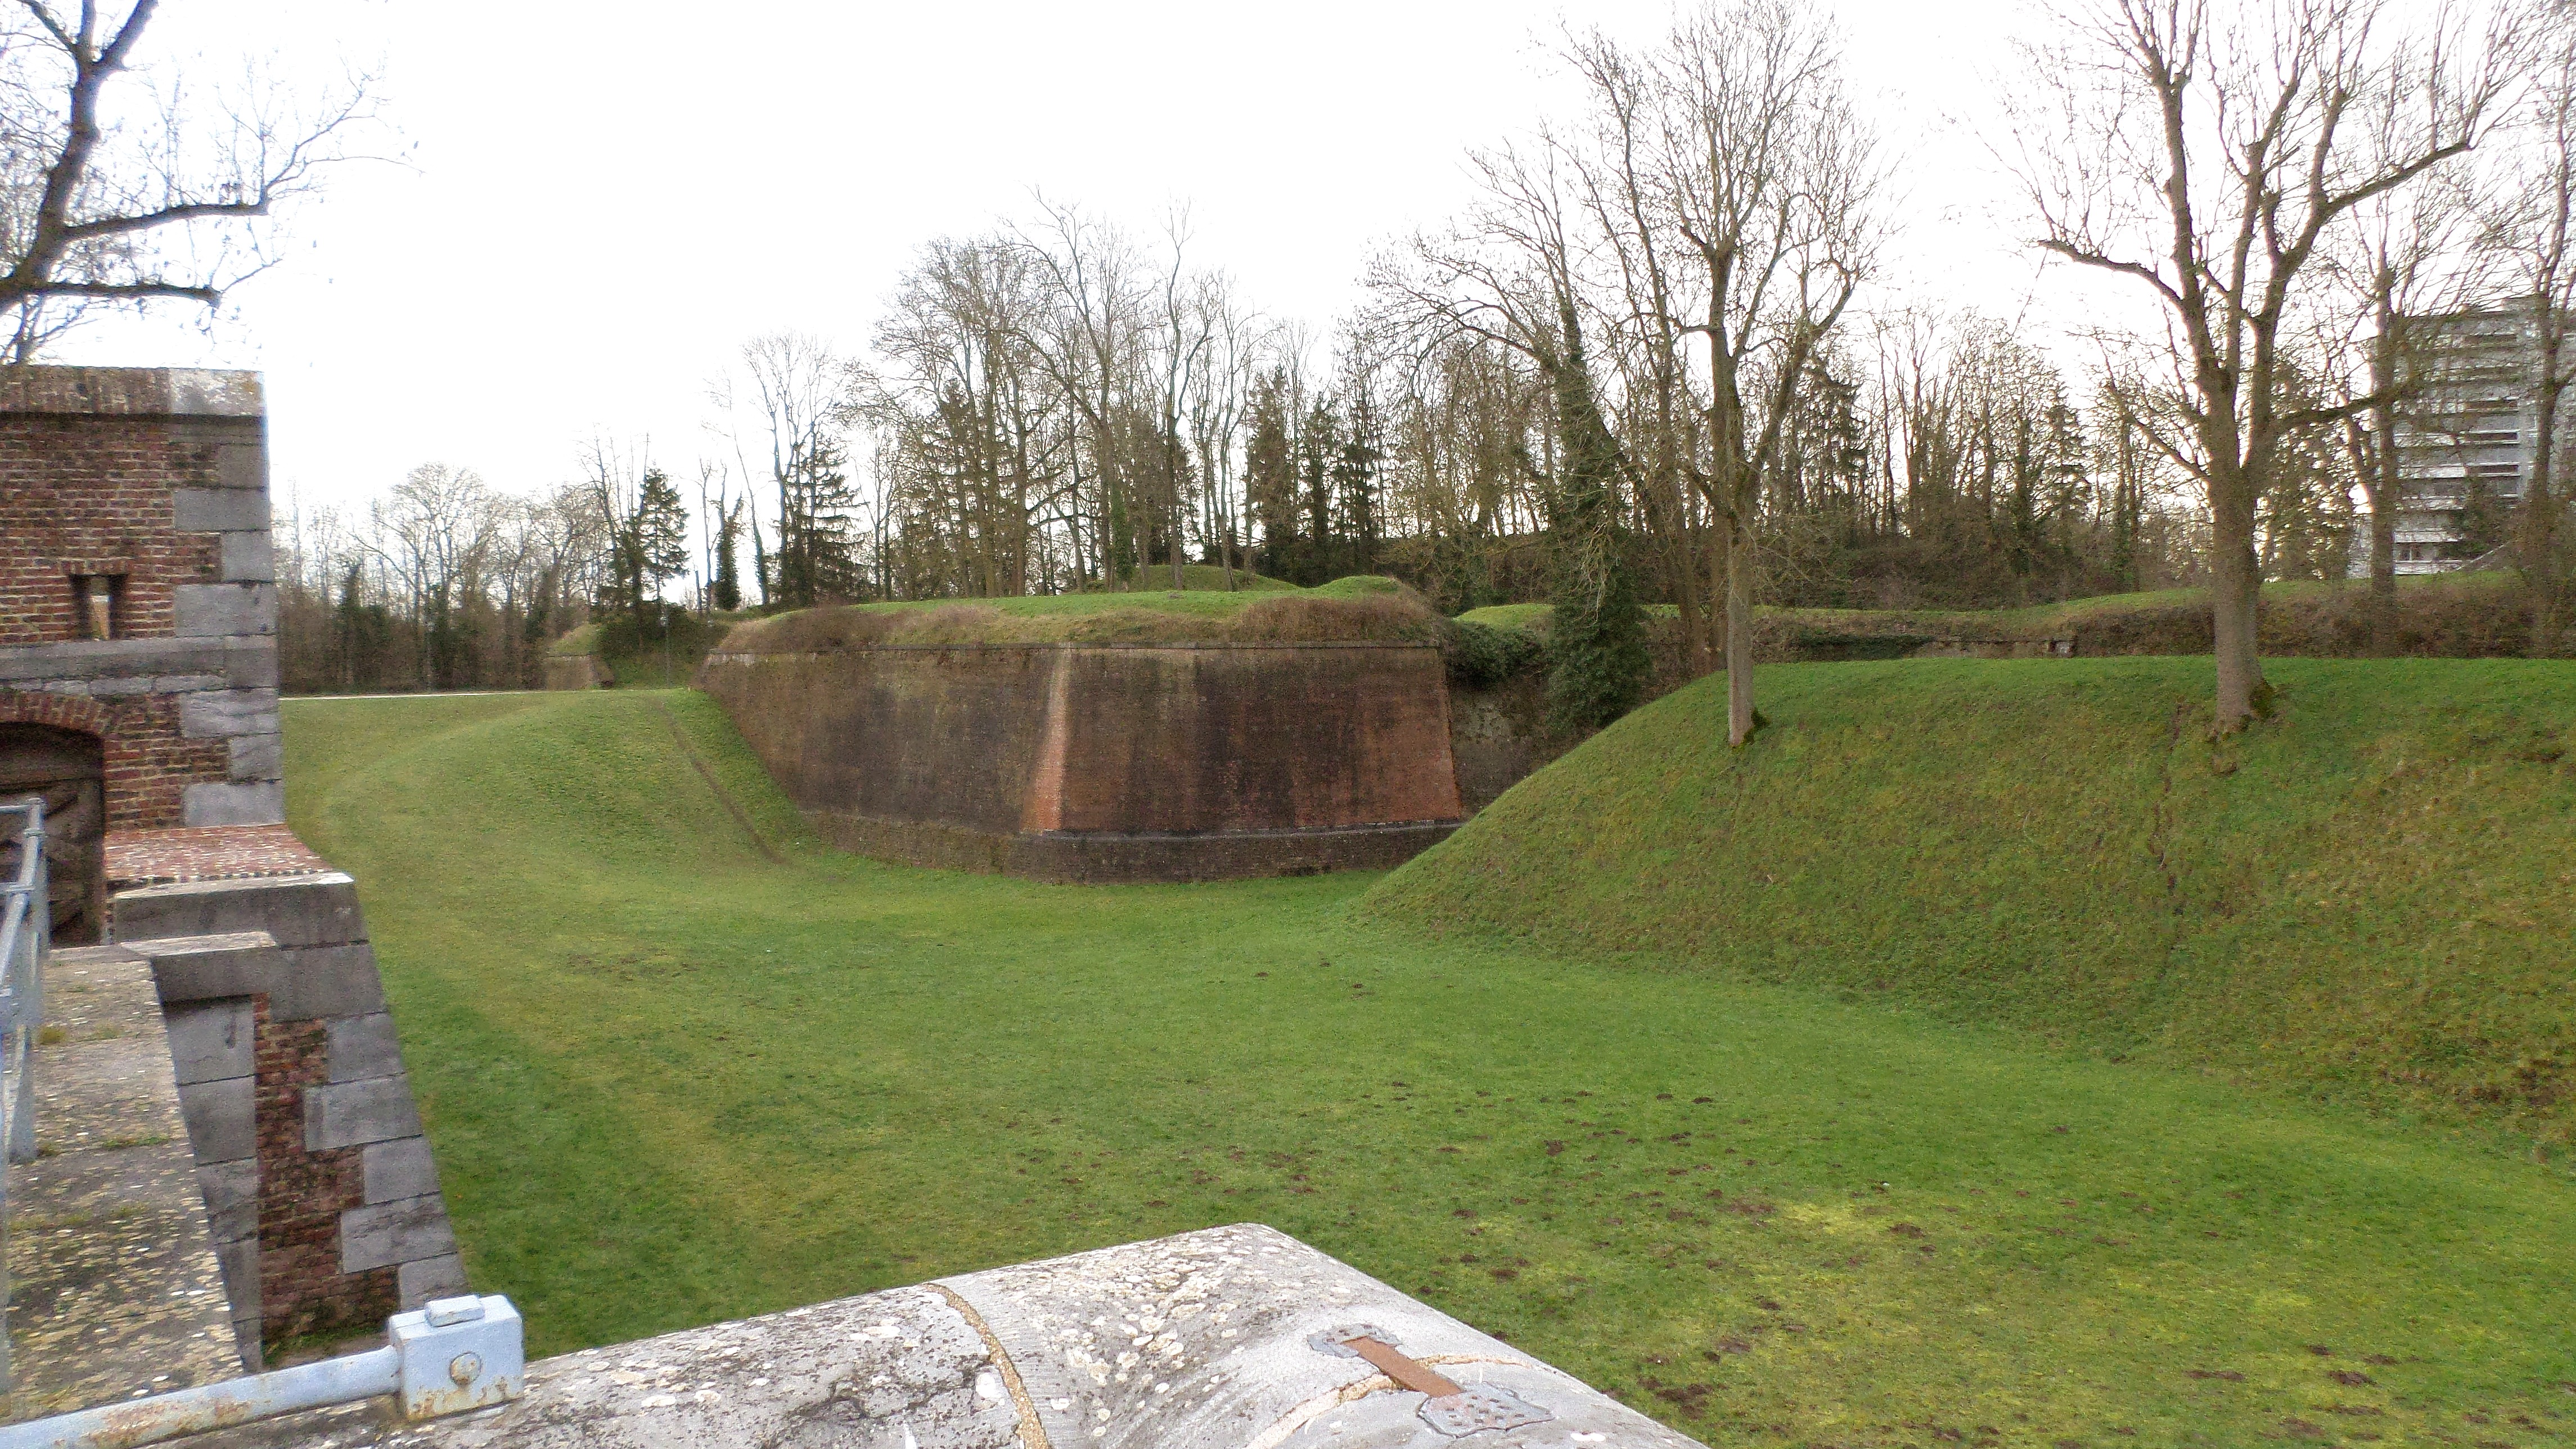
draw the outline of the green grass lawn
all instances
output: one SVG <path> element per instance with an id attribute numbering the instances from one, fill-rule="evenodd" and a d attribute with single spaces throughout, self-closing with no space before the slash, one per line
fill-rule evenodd
<path id="1" fill-rule="evenodd" d="M 1488 936 L 1368 924 L 1351 907 L 1372 876 L 1163 887 L 1077 888 L 882 866 L 816 849 L 712 706 L 694 693 L 288 702 L 290 813 L 306 840 L 357 876 L 472 1275 L 528 1312 L 532 1352 L 547 1353 L 993 1265 L 1235 1220 L 1266 1221 L 1551 1360 L 1712 1443 L 1943 1444 L 2555 1443 L 2576 1427 L 2575 1226 L 2568 1173 L 2498 1134 L 2447 1133 L 2161 1067 L 2048 1049 L 2030 1034 L 1630 955 L 1588 959 Z M 718 798 L 718 780 L 785 863 L 772 863 Z"/>

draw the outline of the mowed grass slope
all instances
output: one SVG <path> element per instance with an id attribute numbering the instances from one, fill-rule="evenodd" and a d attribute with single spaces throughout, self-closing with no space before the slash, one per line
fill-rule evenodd
<path id="1" fill-rule="evenodd" d="M 1450 841 L 1393 875 L 1368 901 L 1373 918 L 1682 963 L 1863 994 L 1890 992 L 2032 1038 L 2346 1089 L 2385 1103 L 2471 1114 L 2562 1142 L 2576 1113 L 2576 666 L 2512 661 L 2278 661 L 2266 666 L 2281 691 L 2281 717 L 2225 742 L 2209 736 L 2205 658 L 1792 664 L 1760 671 L 1757 694 L 1771 725 L 1740 753 L 1723 748 L 1723 680 L 1706 681 L 1639 711 L 1505 797 Z"/>
<path id="2" fill-rule="evenodd" d="M 291 815 L 307 839 L 358 878 L 471 1273 L 524 1306 L 540 1353 L 1230 1220 L 1268 1221 L 1567 1367 L 1712 1443 L 2114 1445 L 2316 1440 L 2544 1444 L 2576 1427 L 2576 1334 L 2566 1313 L 2576 1235 L 2561 1167 L 2187 1074 L 2037 1049 L 2029 1033 L 1985 1031 L 1812 991 L 1373 927 L 1351 919 L 1365 875 L 1177 887 L 1077 888 L 890 867 L 816 851 L 713 707 L 695 694 L 578 695 L 289 702 Z"/>

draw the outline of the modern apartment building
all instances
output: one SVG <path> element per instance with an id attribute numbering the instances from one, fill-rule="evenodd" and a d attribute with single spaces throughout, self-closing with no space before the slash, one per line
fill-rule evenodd
<path id="1" fill-rule="evenodd" d="M 2394 532 L 2396 573 L 2439 573 L 2469 567 L 2504 543 L 2530 478 L 2535 454 L 2536 327 L 2525 303 L 2415 319 L 2429 348 L 2427 388 L 2399 422 L 2401 505 Z M 2351 571 L 2357 577 L 2368 573 L 2367 536 L 2357 536 Z"/>

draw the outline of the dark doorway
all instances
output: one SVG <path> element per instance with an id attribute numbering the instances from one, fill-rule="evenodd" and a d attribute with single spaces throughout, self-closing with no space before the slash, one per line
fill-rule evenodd
<path id="1" fill-rule="evenodd" d="M 14 801 L 30 794 L 42 796 L 46 806 L 46 853 L 51 884 L 53 938 L 61 946 L 99 942 L 105 916 L 103 750 L 100 737 L 82 732 L 28 723 L 0 723 L 0 799 Z M 0 858 L 14 874 L 21 819 L 13 815 L 0 818 Z"/>

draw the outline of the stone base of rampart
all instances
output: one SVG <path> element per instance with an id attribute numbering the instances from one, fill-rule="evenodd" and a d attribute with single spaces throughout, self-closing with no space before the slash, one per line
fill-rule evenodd
<path id="1" fill-rule="evenodd" d="M 1054 832 L 1002 834 L 930 822 L 899 821 L 825 812 L 807 812 L 806 818 L 834 847 L 874 858 L 913 865 L 1004 874 L 1048 882 L 1092 884 L 1207 881 L 1316 874 L 1330 871 L 1391 869 L 1447 837 L 1462 821 L 1420 822 L 1330 828 L 1191 833 Z"/>

